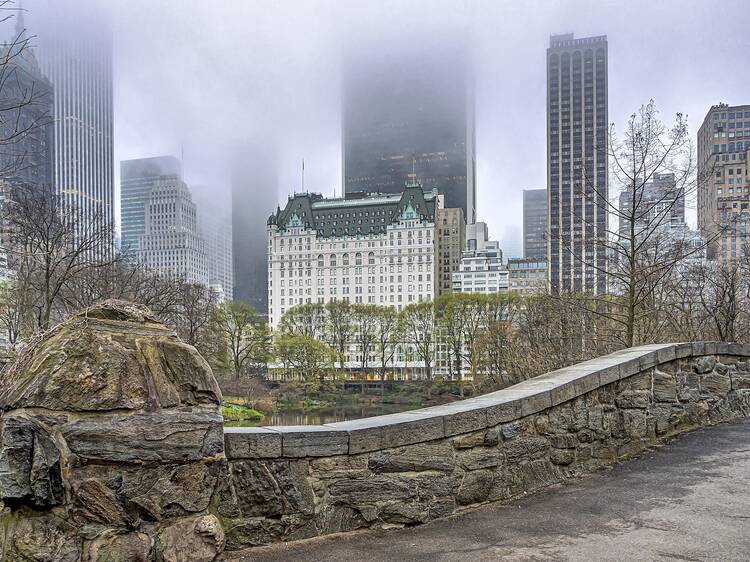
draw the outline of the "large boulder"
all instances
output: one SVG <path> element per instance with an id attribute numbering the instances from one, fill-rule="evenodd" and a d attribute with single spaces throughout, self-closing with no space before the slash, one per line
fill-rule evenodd
<path id="1" fill-rule="evenodd" d="M 206 360 L 191 346 L 184 343 L 146 308 L 121 301 L 106 301 L 76 315 L 30 342 L 14 363 L 6 368 L 0 381 L 0 499 L 6 507 L 0 514 L 0 522 L 7 530 L 0 543 L 0 560 L 54 560 L 81 555 L 87 559 L 153 559 L 165 552 L 181 552 L 179 529 L 199 529 L 194 521 L 204 521 L 224 461 L 220 390 Z M 204 543 L 205 552 L 222 550 L 224 542 L 220 532 L 197 531 L 185 534 L 186 553 Z"/>

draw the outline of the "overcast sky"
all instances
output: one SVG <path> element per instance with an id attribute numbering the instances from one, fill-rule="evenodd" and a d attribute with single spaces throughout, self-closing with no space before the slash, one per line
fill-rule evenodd
<path id="1" fill-rule="evenodd" d="M 478 188 L 478 218 L 489 223 L 491 235 L 500 240 L 507 257 L 521 254 L 521 189 L 546 187 L 545 108 L 545 52 L 551 34 L 574 32 L 577 37 L 606 34 L 609 40 L 609 119 L 619 125 L 641 104 L 655 98 L 665 120 L 671 120 L 676 111 L 688 114 L 693 137 L 710 105 L 723 101 L 732 104 L 750 103 L 750 0 L 569 0 L 565 1 L 321 0 L 98 0 L 112 18 L 115 41 L 115 160 L 171 153 L 184 156 L 187 183 L 217 190 L 217 198 L 228 197 L 230 149 L 241 139 L 262 137 L 277 145 L 281 198 L 300 186 L 300 160 L 305 159 L 307 189 L 330 195 L 341 190 L 339 61 L 344 51 L 367 42 L 374 45 L 461 32 L 472 37 L 475 51 Z"/>

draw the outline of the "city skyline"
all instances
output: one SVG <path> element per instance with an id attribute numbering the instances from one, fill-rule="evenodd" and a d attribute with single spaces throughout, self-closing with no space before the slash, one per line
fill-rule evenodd
<path id="1" fill-rule="evenodd" d="M 262 130 L 271 115 L 279 120 L 283 147 L 279 156 L 279 196 L 283 201 L 292 190 L 300 190 L 300 160 L 306 160 L 306 187 L 326 194 L 341 193 L 340 131 L 337 56 L 332 56 L 331 42 L 352 40 L 353 26 L 345 26 L 342 21 L 374 22 L 357 33 L 389 39 L 399 35 L 412 40 L 420 27 L 413 23 L 423 17 L 425 26 L 437 32 L 451 26 L 447 20 L 472 21 L 472 32 L 477 38 L 477 219 L 487 222 L 509 256 L 522 255 L 521 232 L 522 186 L 544 186 L 544 52 L 550 35 L 572 31 L 578 36 L 608 34 L 611 64 L 610 118 L 621 130 L 627 116 L 653 96 L 666 121 L 677 110 L 688 114 L 692 139 L 709 107 L 722 101 L 732 104 L 743 103 L 743 78 L 730 71 L 742 61 L 741 39 L 745 36 L 748 18 L 739 1 L 713 8 L 703 3 L 665 3 L 655 6 L 640 2 L 617 6 L 591 2 L 575 2 L 582 10 L 566 10 L 567 3 L 546 4 L 543 12 L 534 1 L 521 8 L 476 1 L 463 11 L 442 2 L 425 16 L 424 4 L 399 10 L 398 17 L 385 15 L 386 9 L 369 6 L 356 16 L 325 1 L 309 6 L 299 5 L 299 18 L 331 31 L 329 38 L 311 35 L 296 19 L 283 31 L 273 25 L 281 15 L 272 9 L 259 16 L 256 54 L 249 63 L 236 63 L 267 85 L 249 85 L 239 80 L 236 88 L 246 99 L 240 104 L 233 94 L 213 124 L 201 117 L 207 99 L 228 89 L 219 85 L 240 75 L 234 70 L 207 89 L 202 80 L 196 94 L 188 95 L 170 85 L 156 92 L 146 107 L 131 108 L 126 98 L 159 78 L 160 69 L 169 68 L 169 76 L 181 75 L 186 66 L 158 32 L 143 39 L 116 73 L 121 77 L 117 106 L 129 119 L 119 130 L 118 153 L 134 157 L 179 150 L 184 141 L 187 179 L 192 183 L 203 183 L 201 175 L 216 177 L 228 187 L 227 170 L 214 170 L 220 150 L 193 138 L 197 132 L 225 137 L 223 119 L 237 120 L 238 111 L 247 112 L 246 124 Z M 202 41 L 196 46 L 194 63 L 202 65 L 220 50 L 222 59 L 237 60 L 232 52 L 246 41 L 224 27 L 212 46 Z M 241 7 L 228 2 L 225 10 L 207 14 L 203 23 L 208 37 L 230 18 L 256 17 L 252 7 Z M 171 42 L 194 29 L 188 8 L 171 22 Z M 149 9 L 142 33 L 156 29 L 170 8 L 169 3 Z M 697 68 L 708 64 L 725 77 L 719 85 L 701 79 Z M 287 70 L 283 74 L 265 63 L 264 54 L 276 49 Z M 117 24 L 120 32 L 131 31 L 134 24 L 132 14 L 124 14 Z M 721 22 L 726 41 L 719 43 L 708 41 Z M 134 134 L 145 125 L 153 132 L 145 140 Z M 695 224 L 695 202 L 688 202 L 689 222 Z M 667 23 L 673 31 L 668 38 L 660 32 Z M 644 8 L 651 16 L 645 20 L 637 16 Z M 177 113 L 197 116 L 179 120 Z M 274 99 L 269 98 L 270 88 L 276 88 Z M 288 109 L 282 116 L 278 108 L 283 105 Z M 657 51 L 661 57 L 643 57 Z M 261 111 L 252 106 L 259 99 Z M 515 147 L 522 138 L 524 149 Z M 301 52 L 301 42 L 310 53 Z"/>
<path id="2" fill-rule="evenodd" d="M 184 156 L 186 181 L 192 185 L 211 185 L 220 203 L 229 206 L 230 167 L 226 161 L 226 143 L 235 143 L 235 137 L 225 133 L 227 114 L 233 123 L 244 123 L 264 136 L 283 105 L 287 109 L 279 129 L 279 196 L 281 204 L 289 193 L 301 189 L 300 160 L 306 158 L 306 187 L 329 195 L 341 192 L 341 132 L 338 84 L 340 48 L 332 52 L 331 43 L 353 42 L 353 32 L 341 20 L 370 16 L 374 23 L 361 40 L 366 42 L 409 35 L 418 38 L 413 22 L 424 17 L 423 28 L 437 34 L 447 30 L 470 29 L 475 40 L 477 87 L 477 219 L 487 222 L 509 257 L 522 255 L 522 192 L 519 186 L 544 186 L 544 125 L 539 116 L 543 96 L 539 83 L 544 80 L 544 49 L 550 35 L 570 31 L 582 36 L 606 33 L 610 40 L 610 57 L 619 68 L 610 78 L 615 95 L 610 96 L 610 119 L 621 130 L 627 116 L 653 96 L 666 121 L 677 110 L 689 115 L 691 138 L 695 140 L 702 118 L 711 106 L 724 101 L 732 105 L 744 103 L 741 77 L 729 72 L 742 56 L 738 48 L 748 17 L 737 2 L 727 2 L 713 11 L 701 2 L 689 3 L 692 9 L 676 15 L 668 2 L 647 9 L 652 17 L 634 27 L 624 24 L 635 19 L 644 3 L 605 6 L 583 0 L 571 3 L 582 10 L 564 10 L 569 3 L 555 3 L 540 16 L 538 3 L 512 9 L 476 0 L 460 8 L 438 1 L 429 4 L 440 7 L 426 16 L 422 9 L 406 7 L 395 22 L 385 9 L 370 5 L 353 14 L 324 0 L 315 4 L 317 11 L 301 5 L 301 16 L 327 20 L 332 36 L 305 41 L 306 51 L 279 30 L 271 24 L 284 14 L 267 9 L 258 24 L 259 49 L 281 48 L 281 57 L 290 72 L 257 73 L 269 66 L 257 55 L 247 62 L 238 59 L 226 45 L 239 46 L 241 40 L 230 26 L 211 44 L 200 42 L 194 46 L 192 64 L 203 65 L 219 47 L 224 58 L 268 83 L 254 89 L 259 93 L 240 103 L 238 94 L 227 95 L 226 79 L 238 77 L 238 92 L 250 86 L 235 72 L 222 71 L 216 83 L 201 82 L 199 88 L 173 90 L 195 74 L 174 49 L 180 37 L 192 31 L 192 4 L 174 15 L 168 0 L 156 6 L 135 1 L 131 10 L 81 0 L 65 2 L 63 6 L 95 5 L 109 15 L 116 39 L 132 35 L 140 40 L 126 43 L 117 40 L 114 56 L 115 177 L 119 160 L 169 153 Z M 222 8 L 201 20 L 207 35 L 230 15 L 251 17 L 254 8 L 227 1 Z M 525 25 L 504 28 L 508 48 L 491 49 L 490 28 L 511 20 Z M 681 18 L 672 38 L 683 46 L 678 50 L 671 49 L 657 31 L 661 22 Z M 700 81 L 695 68 L 709 61 L 725 77 L 720 85 Z M 708 42 L 719 16 L 727 15 L 726 42 Z M 200 117 L 207 112 L 198 110 L 212 96 L 223 96 L 221 107 L 213 109 L 214 123 Z M 24 3 L 29 21 L 49 0 L 30 0 Z M 696 204 L 694 196 L 687 204 L 688 224 L 696 226 Z M 142 88 L 149 88 L 147 103 L 132 104 L 133 95 Z M 166 17 L 170 17 L 168 35 L 149 33 L 162 28 Z M 270 105 L 252 103 L 253 99 L 269 100 L 272 87 L 278 86 Z M 661 57 L 638 57 L 646 50 L 666 53 Z M 517 78 L 510 87 L 499 78 L 510 73 Z M 305 100 L 296 97 L 296 82 L 305 87 Z M 307 39 L 305 30 L 294 28 L 295 37 Z M 527 149 L 519 152 L 515 140 L 522 138 Z M 520 56 L 526 63 L 521 67 L 513 61 Z M 134 17 L 144 11 L 149 18 Z M 578 15 L 586 9 L 585 21 Z"/>

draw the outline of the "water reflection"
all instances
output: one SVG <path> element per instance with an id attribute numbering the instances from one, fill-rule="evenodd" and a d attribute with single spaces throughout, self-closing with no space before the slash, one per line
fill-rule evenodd
<path id="1" fill-rule="evenodd" d="M 317 409 L 313 411 L 293 410 L 278 412 L 266 417 L 261 422 L 226 422 L 225 425 L 234 427 L 243 426 L 315 425 L 344 421 L 400 412 L 415 409 L 415 406 L 407 404 L 364 404 L 356 405 L 337 406 Z"/>

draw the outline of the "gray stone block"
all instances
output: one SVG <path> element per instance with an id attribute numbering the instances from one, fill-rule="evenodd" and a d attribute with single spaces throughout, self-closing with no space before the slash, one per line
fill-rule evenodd
<path id="1" fill-rule="evenodd" d="M 680 359 L 692 356 L 693 350 L 692 342 L 684 342 L 682 343 L 674 344 L 675 352 L 675 358 Z"/>
<path id="2" fill-rule="evenodd" d="M 497 400 L 485 408 L 488 424 L 490 427 L 496 425 L 516 420 L 522 416 L 521 411 L 521 401 L 516 399 Z"/>
<path id="3" fill-rule="evenodd" d="M 312 457 L 329 456 L 348 453 L 349 447 L 349 436 L 347 432 L 326 426 L 279 426 L 272 428 L 282 435 L 282 456 L 287 457 Z"/>
<path id="4" fill-rule="evenodd" d="M 349 436 L 349 453 L 354 454 L 413 444 L 445 437 L 443 416 L 437 414 L 427 413 L 429 409 L 408 412 L 328 424 L 324 427 L 347 432 Z"/>
<path id="5" fill-rule="evenodd" d="M 225 452 L 228 459 L 236 459 L 273 458 L 282 456 L 282 438 L 281 433 L 272 429 L 256 427 L 224 427 Z"/>

